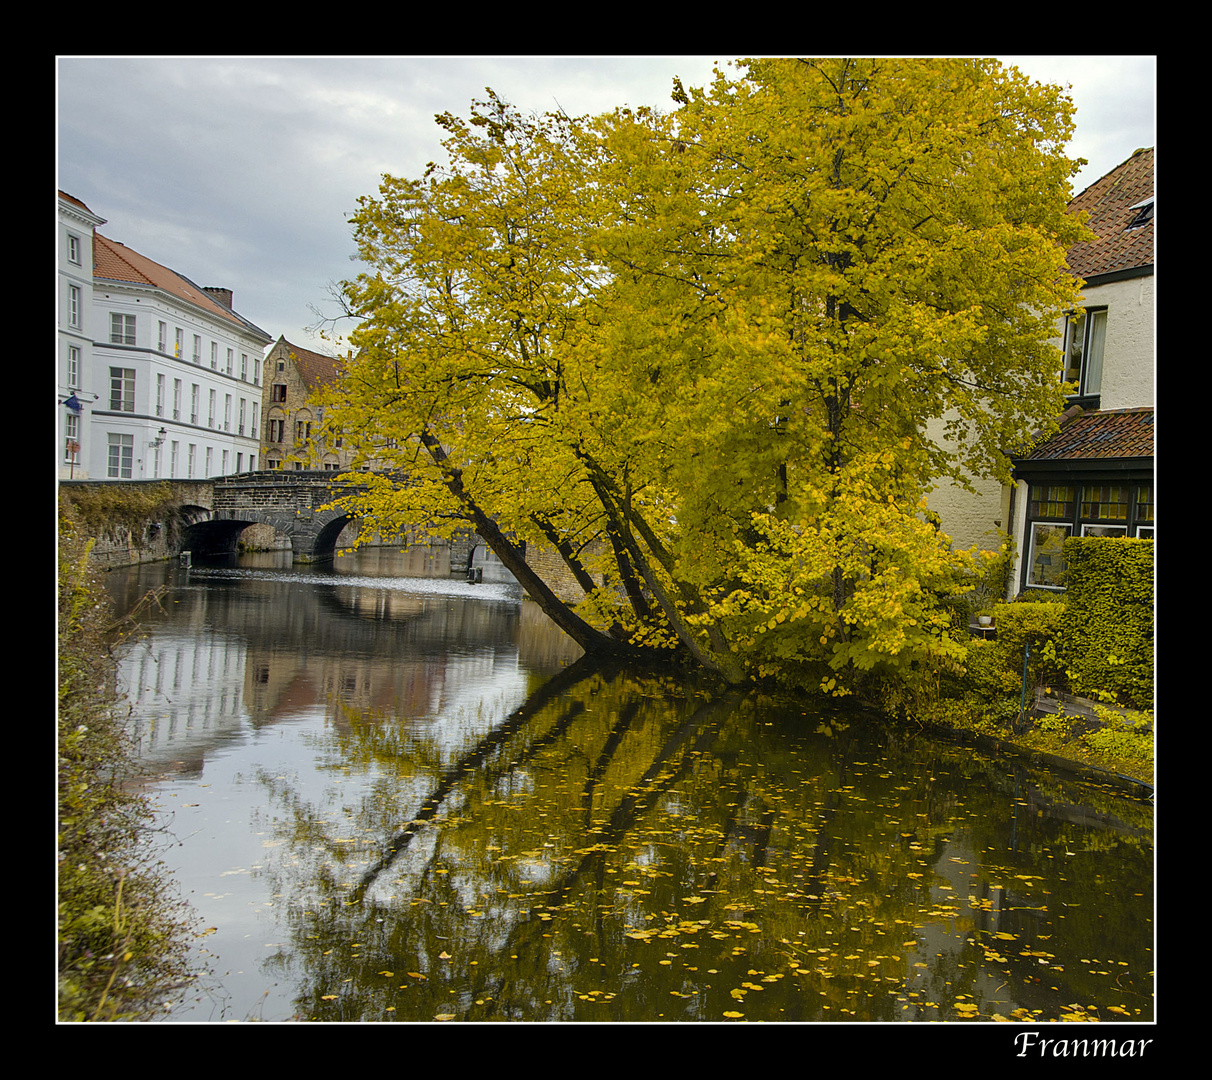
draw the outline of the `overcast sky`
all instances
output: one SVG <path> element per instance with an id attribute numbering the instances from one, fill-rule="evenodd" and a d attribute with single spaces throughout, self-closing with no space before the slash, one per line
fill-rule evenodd
<path id="1" fill-rule="evenodd" d="M 464 116 L 486 86 L 526 112 L 561 108 L 570 115 L 595 114 L 623 105 L 669 107 L 674 76 L 690 87 L 707 85 L 718 56 L 533 57 L 58 57 L 58 185 L 108 221 L 99 231 L 202 285 L 232 288 L 236 310 L 273 336 L 321 351 L 336 351 L 306 330 L 315 320 L 313 308 L 335 315 L 328 284 L 358 273 L 348 220 L 360 195 L 375 193 L 382 173 L 415 177 L 442 152 L 434 114 L 447 111 Z M 1069 153 L 1090 160 L 1075 183 L 1075 194 L 1155 139 L 1156 57 L 1024 56 L 1002 58 L 1035 80 L 1069 85 L 1077 108 L 1077 131 Z"/>

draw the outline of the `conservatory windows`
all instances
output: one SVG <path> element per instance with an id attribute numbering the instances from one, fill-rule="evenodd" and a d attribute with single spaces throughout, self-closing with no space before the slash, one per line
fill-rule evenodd
<path id="1" fill-rule="evenodd" d="M 1064 572 L 1063 543 L 1070 536 L 1154 539 L 1154 495 L 1152 483 L 1127 480 L 1079 484 L 1061 483 L 1032 485 L 1028 511 L 1027 547 L 1028 556 L 1024 585 L 1031 588 L 1062 589 Z"/>

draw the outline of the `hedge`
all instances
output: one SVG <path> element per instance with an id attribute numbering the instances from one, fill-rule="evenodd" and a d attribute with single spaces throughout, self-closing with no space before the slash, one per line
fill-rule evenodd
<path id="1" fill-rule="evenodd" d="M 1139 539 L 1073 537 L 1064 542 L 1066 596 L 1061 628 L 1066 665 L 1074 692 L 1100 698 L 1112 694 L 1120 703 L 1143 709 L 1153 708 L 1154 682 L 1154 541 Z"/>

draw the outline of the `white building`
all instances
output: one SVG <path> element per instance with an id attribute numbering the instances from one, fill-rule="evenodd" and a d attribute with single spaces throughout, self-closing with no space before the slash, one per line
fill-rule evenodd
<path id="1" fill-rule="evenodd" d="M 993 481 L 976 481 L 974 493 L 943 483 L 929 501 L 956 547 L 994 547 L 998 531 L 1014 538 L 1016 555 L 1009 595 L 1028 589 L 1062 592 L 1062 544 L 1068 536 L 1113 536 L 1151 540 L 1155 534 L 1154 453 L 1154 290 L 1154 149 L 1141 149 L 1070 201 L 1071 212 L 1085 212 L 1097 239 L 1073 245 L 1066 254 L 1070 272 L 1082 279 L 1082 313 L 1069 315 L 1057 328 L 1058 379 L 1070 385 L 1069 407 L 1059 419 L 1061 430 L 1051 438 L 1010 457 L 1016 483 L 1005 487 Z"/>
<path id="2" fill-rule="evenodd" d="M 94 390 L 93 339 L 96 335 L 92 302 L 93 235 L 95 227 L 105 222 L 83 203 L 69 195 L 58 192 L 58 254 L 57 381 L 58 385 L 57 448 L 59 475 L 63 478 L 87 479 L 90 445 L 84 405 L 97 399 Z"/>
<path id="3" fill-rule="evenodd" d="M 87 433 L 80 441 L 82 469 L 74 474 L 95 479 L 201 478 L 255 470 L 258 464 L 262 357 L 271 337 L 233 310 L 231 290 L 203 287 L 127 247 L 92 232 L 91 308 L 84 317 L 92 351 L 92 372 L 76 397 L 83 405 L 79 424 Z"/>

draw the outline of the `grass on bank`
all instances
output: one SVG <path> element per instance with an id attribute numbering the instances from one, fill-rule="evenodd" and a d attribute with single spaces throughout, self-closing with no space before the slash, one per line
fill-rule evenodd
<path id="1" fill-rule="evenodd" d="M 61 1022 L 138 1020 L 160 1015 L 195 979 L 188 952 L 192 932 L 189 907 L 176 898 L 170 878 L 155 855 L 152 806 L 130 787 L 138 772 L 125 735 L 123 711 L 115 689 L 116 665 L 109 649 L 112 617 L 86 545 L 78 539 L 70 519 L 60 518 L 58 598 L 58 855 L 58 1017 Z"/>

